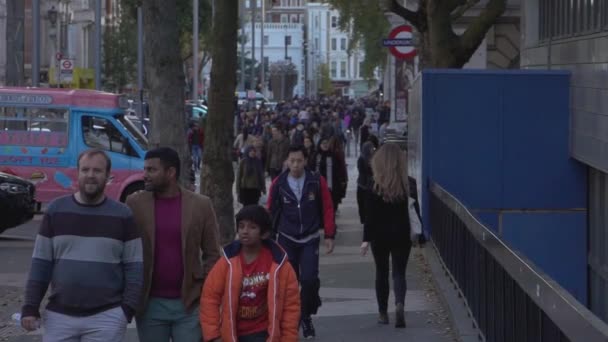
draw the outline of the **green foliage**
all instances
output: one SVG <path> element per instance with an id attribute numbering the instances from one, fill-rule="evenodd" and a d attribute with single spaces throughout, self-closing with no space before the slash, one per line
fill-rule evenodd
<path id="1" fill-rule="evenodd" d="M 319 92 L 328 95 L 333 93 L 334 89 L 331 80 L 330 74 L 330 70 L 329 66 L 325 63 L 319 66 L 317 78 L 318 79 L 320 80 Z"/>
<path id="2" fill-rule="evenodd" d="M 381 45 L 382 39 L 387 37 L 390 30 L 390 26 L 380 6 L 381 1 L 375 0 L 326 0 L 331 6 L 340 12 L 340 20 L 339 25 L 341 29 L 347 32 L 352 30 L 351 41 L 349 45 L 349 52 L 360 45 L 365 53 L 365 58 L 362 67 L 362 73 L 365 78 L 371 79 L 376 68 L 385 64 L 388 50 Z"/>
<path id="3" fill-rule="evenodd" d="M 181 54 L 183 59 L 189 59 L 192 55 L 192 29 L 193 25 L 192 4 L 192 0 L 177 0 L 177 9 L 178 23 L 180 30 L 180 40 Z M 199 0 L 199 49 L 205 51 L 209 51 L 211 33 L 212 17 L 212 0 Z M 120 0 L 125 13 L 136 21 L 137 8 L 140 4 L 142 0 Z"/>
<path id="4" fill-rule="evenodd" d="M 137 49 L 137 22 L 129 15 L 124 12 L 120 19 L 120 24 L 115 27 L 107 27 L 104 36 L 104 42 L 103 46 L 104 50 L 104 75 L 106 79 L 104 83 L 107 90 L 120 92 L 127 85 L 134 82 L 136 77 Z"/>

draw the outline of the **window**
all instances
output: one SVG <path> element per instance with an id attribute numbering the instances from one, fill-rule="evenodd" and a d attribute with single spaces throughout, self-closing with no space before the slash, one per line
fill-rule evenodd
<path id="1" fill-rule="evenodd" d="M 346 38 L 341 38 L 340 43 L 340 49 L 343 51 L 347 50 L 346 49 Z"/>
<path id="2" fill-rule="evenodd" d="M 319 28 L 320 23 L 320 19 L 318 15 L 315 15 L 314 20 L 314 22 L 315 28 Z"/>
<path id="3" fill-rule="evenodd" d="M 291 23 L 298 23 L 298 15 L 296 14 L 292 14 L 291 17 Z"/>
<path id="4" fill-rule="evenodd" d="M 250 8 L 250 0 L 246 0 L 245 3 L 245 8 Z"/>
<path id="5" fill-rule="evenodd" d="M 107 151 L 138 157 L 128 140 L 109 120 L 105 118 L 86 115 L 82 117 L 82 131 L 85 144 L 92 148 L 98 148 Z"/>
<path id="6" fill-rule="evenodd" d="M 280 6 L 283 7 L 289 6 L 288 5 L 288 0 L 281 0 L 280 2 Z"/>
<path id="7" fill-rule="evenodd" d="M 340 64 L 340 77 L 342 78 L 346 78 L 346 65 L 347 65 L 346 61 L 341 61 Z"/>
<path id="8" fill-rule="evenodd" d="M 331 64 L 330 72 L 331 74 L 331 78 L 336 78 L 337 76 L 337 63 L 336 61 L 332 61 Z"/>
<path id="9" fill-rule="evenodd" d="M 331 43 L 331 49 L 332 51 L 336 51 L 337 49 L 337 42 L 336 38 L 332 38 Z"/>
<path id="10" fill-rule="evenodd" d="M 300 14 L 299 17 L 299 22 L 302 24 L 304 24 L 305 16 L 306 15 Z"/>
<path id="11" fill-rule="evenodd" d="M 314 40 L 314 49 L 318 51 L 319 49 L 319 40 L 320 39 L 316 38 Z"/>
<path id="12" fill-rule="evenodd" d="M 65 147 L 68 143 L 68 131 L 69 111 L 65 109 L 31 108 L 15 107 L 0 107 L 0 145 L 32 146 L 41 147 Z"/>
<path id="13" fill-rule="evenodd" d="M 264 35 L 263 40 L 263 45 L 265 46 L 269 45 L 269 37 L 268 35 Z"/>
<path id="14" fill-rule="evenodd" d="M 338 18 L 336 16 L 332 16 L 331 19 L 331 27 L 333 28 L 337 28 L 338 26 Z"/>
<path id="15" fill-rule="evenodd" d="M 288 21 L 288 15 L 286 14 L 281 14 L 280 18 L 280 22 L 283 23 L 288 23 L 289 19 Z"/>
<path id="16" fill-rule="evenodd" d="M 358 69 L 359 67 L 359 72 L 358 74 L 359 78 L 363 78 L 364 76 L 363 77 L 364 71 L 364 65 L 362 60 L 360 63 L 359 61 Z"/>
<path id="17" fill-rule="evenodd" d="M 587 34 L 592 34 L 600 31 L 608 27 L 608 1 L 592 0 L 539 0 L 539 18 L 538 23 L 539 37 L 541 41 L 546 41 L 550 39 L 558 39 Z"/>

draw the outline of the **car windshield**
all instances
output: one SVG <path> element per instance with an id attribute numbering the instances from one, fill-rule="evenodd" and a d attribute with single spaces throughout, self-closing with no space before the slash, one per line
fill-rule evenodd
<path id="1" fill-rule="evenodd" d="M 144 134 L 143 134 L 129 118 L 123 114 L 114 116 L 123 126 L 130 134 L 141 148 L 145 151 L 149 150 L 148 149 L 148 141 Z"/>

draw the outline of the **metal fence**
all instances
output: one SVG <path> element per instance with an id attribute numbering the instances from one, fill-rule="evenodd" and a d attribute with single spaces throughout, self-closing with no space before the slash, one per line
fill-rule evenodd
<path id="1" fill-rule="evenodd" d="M 475 218 L 463 204 L 436 183 L 430 185 L 430 212 L 432 231 L 432 241 L 443 261 L 443 265 L 464 301 L 481 334 L 480 338 L 490 342 L 541 342 L 582 341 L 587 342 L 608 341 L 608 326 L 524 257 L 510 249 L 495 235 Z"/>

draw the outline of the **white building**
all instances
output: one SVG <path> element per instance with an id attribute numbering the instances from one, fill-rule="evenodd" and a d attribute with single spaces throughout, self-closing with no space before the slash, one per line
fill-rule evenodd
<path id="1" fill-rule="evenodd" d="M 308 64 L 308 79 L 313 81 L 308 84 L 310 94 L 316 94 L 320 87 L 318 74 L 319 68 L 323 63 L 328 65 L 333 86 L 344 95 L 354 96 L 355 92 L 351 87 L 355 81 L 363 81 L 361 65 L 365 57 L 363 49 L 355 48 L 349 56 L 348 51 L 352 33 L 339 30 L 339 12 L 331 8 L 329 4 L 317 2 L 308 2 L 307 7 L 307 28 Z"/>
<path id="2" fill-rule="evenodd" d="M 259 62 L 262 61 L 261 54 L 261 44 L 263 41 L 264 47 L 264 65 L 268 67 L 273 62 L 289 60 L 294 64 L 298 72 L 298 82 L 292 94 L 301 97 L 305 96 L 305 77 L 304 48 L 303 44 L 304 40 L 304 25 L 299 23 L 264 23 L 264 36 L 261 35 L 261 23 L 255 23 L 255 48 L 254 59 Z M 248 39 L 245 45 L 246 56 L 251 57 L 251 23 L 245 26 L 245 33 Z"/>

